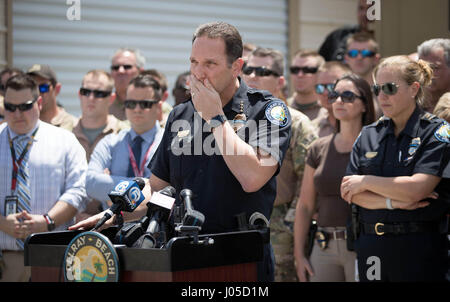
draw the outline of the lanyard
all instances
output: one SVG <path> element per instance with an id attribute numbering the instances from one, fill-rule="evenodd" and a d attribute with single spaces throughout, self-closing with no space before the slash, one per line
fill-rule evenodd
<path id="1" fill-rule="evenodd" d="M 137 166 L 137 162 L 135 158 L 132 150 L 130 146 L 130 144 L 128 144 L 129 157 L 135 176 L 139 177 L 143 177 L 144 173 L 144 168 L 145 164 L 147 161 L 151 150 L 154 144 L 154 142 L 153 142 L 148 149 L 141 163 L 140 168 Z"/>
<path id="2" fill-rule="evenodd" d="M 18 170 L 25 156 L 33 142 L 35 136 L 38 129 L 37 127 L 34 132 L 32 134 L 26 146 L 20 155 L 18 160 L 16 160 L 16 156 L 13 142 L 8 131 L 8 138 L 10 147 L 13 166 L 12 178 L 11 187 L 11 191 L 14 192 L 16 188 Z"/>

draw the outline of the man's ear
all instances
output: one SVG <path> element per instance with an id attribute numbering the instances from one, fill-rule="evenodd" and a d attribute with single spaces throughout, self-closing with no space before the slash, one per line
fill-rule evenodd
<path id="1" fill-rule="evenodd" d="M 60 92 L 61 88 L 61 83 L 58 83 L 54 86 L 55 96 L 58 96 Z"/>
<path id="2" fill-rule="evenodd" d="M 241 73 L 244 62 L 245 61 L 241 58 L 237 58 L 233 63 L 231 67 L 232 69 L 233 75 L 237 76 L 236 77 Z"/>

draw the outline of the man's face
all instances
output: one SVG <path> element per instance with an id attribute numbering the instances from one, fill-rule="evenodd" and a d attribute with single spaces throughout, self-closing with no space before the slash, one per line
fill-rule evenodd
<path id="1" fill-rule="evenodd" d="M 362 77 L 364 77 L 372 72 L 373 69 L 377 64 L 379 60 L 379 54 L 375 54 L 373 47 L 371 47 L 370 42 L 359 42 L 355 41 L 349 44 L 347 51 L 345 55 L 345 62 L 349 65 L 353 72 Z M 349 53 L 354 53 L 357 55 L 354 57 L 350 56 Z"/>
<path id="2" fill-rule="evenodd" d="M 220 95 L 232 86 L 234 85 L 234 81 L 241 71 L 242 60 L 235 60 L 230 67 L 227 61 L 227 57 L 225 51 L 225 42 L 220 38 L 211 39 L 202 35 L 201 37 L 196 38 L 193 44 L 190 59 L 190 66 L 191 74 L 204 84 L 206 79 L 209 81 L 214 88 Z"/>
<path id="3" fill-rule="evenodd" d="M 115 82 L 116 91 L 126 91 L 127 88 L 130 81 L 139 74 L 140 71 L 136 64 L 136 58 L 134 53 L 128 51 L 124 51 L 115 55 L 112 60 L 111 65 L 111 75 Z"/>
<path id="4" fill-rule="evenodd" d="M 327 71 L 323 71 L 318 73 L 318 78 L 317 85 L 322 85 L 324 89 L 321 92 L 323 93 L 318 93 L 320 104 L 320 105 L 328 110 L 332 113 L 332 104 L 330 104 L 328 100 L 329 90 L 328 91 L 327 86 L 329 87 L 333 86 L 337 79 L 343 76 L 344 72 L 341 72 L 337 70 L 329 70 Z"/>
<path id="5" fill-rule="evenodd" d="M 126 107 L 125 111 L 127 119 L 129 120 L 132 128 L 139 134 L 143 133 L 149 130 L 155 126 L 156 119 L 160 116 L 162 109 L 162 101 L 152 105 L 151 108 L 142 109 L 139 103 L 145 101 L 155 100 L 154 96 L 154 92 L 153 88 L 149 87 L 142 88 L 138 87 L 134 87 L 134 85 L 130 85 L 127 90 L 126 95 L 126 101 L 131 100 L 137 102 L 135 108 L 131 109 Z"/>
<path id="6" fill-rule="evenodd" d="M 267 90 L 273 95 L 278 97 L 279 94 L 284 84 L 284 77 L 280 76 L 271 75 L 263 76 L 258 76 L 254 70 L 251 74 L 247 75 L 244 72 L 243 78 L 247 85 L 250 87 L 262 90 Z M 251 55 L 248 60 L 247 67 L 262 67 L 267 69 L 272 70 L 273 59 L 269 56 L 261 57 Z"/>
<path id="7" fill-rule="evenodd" d="M 297 73 L 291 73 L 291 81 L 296 92 L 300 94 L 305 94 L 314 93 L 315 85 L 317 81 L 317 71 L 314 73 L 306 73 L 301 70 Z M 306 67 L 311 68 L 318 68 L 318 63 L 315 57 L 304 57 L 296 56 L 292 61 L 291 67 L 298 67 L 302 68 Z"/>
<path id="8" fill-rule="evenodd" d="M 83 117 L 92 118 L 103 118 L 107 116 L 109 112 L 109 107 L 115 98 L 115 94 L 111 92 L 112 88 L 108 87 L 108 80 L 106 76 L 102 75 L 94 77 L 91 73 L 85 76 L 81 89 L 82 88 L 89 90 L 95 90 L 100 91 L 109 92 L 110 94 L 104 97 L 99 96 L 95 97 L 95 92 L 91 92 L 87 95 L 83 95 L 79 92 L 80 103 Z"/>
<path id="9" fill-rule="evenodd" d="M 5 105 L 5 118 L 11 130 L 17 134 L 25 134 L 31 131 L 35 127 L 36 123 L 39 118 L 41 99 L 41 97 L 38 97 L 38 101 L 34 102 L 30 109 L 25 111 L 21 111 L 16 107 L 14 112 L 7 110 Z M 5 91 L 4 103 L 6 104 L 18 105 L 26 103 L 31 100 L 34 100 L 30 89 L 15 90 L 10 88 Z"/>
<path id="10" fill-rule="evenodd" d="M 61 85 L 62 84 L 57 83 L 56 86 L 53 86 L 50 80 L 37 75 L 32 75 L 32 77 L 38 86 L 44 85 L 43 86 L 49 85 L 48 86 L 48 91 L 46 92 L 40 92 L 40 94 L 42 98 L 42 102 L 41 111 L 45 112 L 50 108 L 55 105 L 56 105 L 56 99 L 60 91 Z"/>
<path id="11" fill-rule="evenodd" d="M 430 64 L 433 69 L 433 76 L 432 83 L 428 88 L 430 92 L 440 92 L 442 93 L 450 91 L 450 67 L 446 64 L 444 56 L 444 52 L 443 48 L 438 48 L 433 50 L 426 56 L 420 56 L 420 58 L 430 63 Z"/>

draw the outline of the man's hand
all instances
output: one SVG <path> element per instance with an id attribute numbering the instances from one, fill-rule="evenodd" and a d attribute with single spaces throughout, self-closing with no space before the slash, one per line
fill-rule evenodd
<path id="1" fill-rule="evenodd" d="M 73 225 L 68 228 L 68 230 L 88 230 L 93 228 L 97 223 L 104 215 L 106 211 L 102 211 L 104 212 L 99 213 L 88 218 Z M 109 227 L 113 225 L 113 223 L 115 215 L 114 215 L 97 231 L 100 231 Z"/>
<path id="2" fill-rule="evenodd" d="M 224 114 L 222 108 L 222 104 L 220 96 L 213 86 L 211 84 L 208 79 L 205 79 L 203 83 L 194 76 L 192 74 L 190 77 L 191 93 L 193 104 L 196 110 L 206 122 L 210 121 L 212 117 L 220 114 Z"/>

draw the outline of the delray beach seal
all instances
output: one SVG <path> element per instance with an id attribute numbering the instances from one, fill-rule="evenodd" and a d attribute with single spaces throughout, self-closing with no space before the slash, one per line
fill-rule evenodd
<path id="1" fill-rule="evenodd" d="M 114 247 L 108 238 L 102 234 L 97 232 L 85 232 L 74 237 L 67 247 L 64 257 L 63 265 L 64 273 L 64 278 L 66 282 L 118 282 L 119 278 L 119 266 L 118 257 Z"/>

